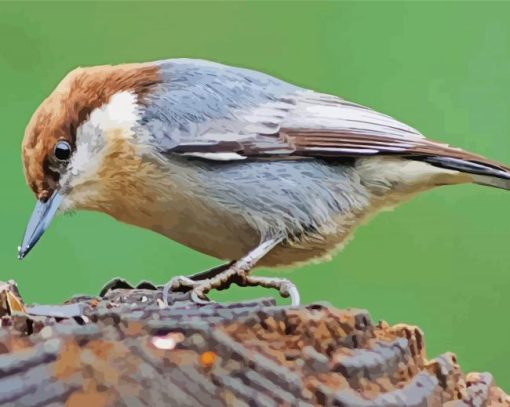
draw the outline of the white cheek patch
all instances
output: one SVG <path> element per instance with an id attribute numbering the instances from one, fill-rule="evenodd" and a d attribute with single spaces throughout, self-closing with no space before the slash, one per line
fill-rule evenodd
<path id="1" fill-rule="evenodd" d="M 71 162 L 69 166 L 69 170 L 72 176 L 76 176 L 81 171 L 89 164 L 94 162 L 93 148 L 87 148 L 81 143 L 82 148 L 78 148 L 74 154 Z"/>
<path id="2" fill-rule="evenodd" d="M 113 131 L 122 137 L 129 138 L 134 134 L 134 129 L 140 117 L 140 113 L 137 101 L 137 97 L 135 93 L 131 91 L 123 91 L 113 95 L 108 102 L 100 107 L 93 110 L 88 119 L 79 126 L 76 135 L 76 149 L 70 162 L 68 172 L 61 182 L 71 187 L 75 187 L 88 181 L 94 181 L 97 172 L 100 167 L 103 160 L 104 148 L 107 143 L 108 134 Z"/>
<path id="3" fill-rule="evenodd" d="M 130 91 L 125 91 L 114 94 L 111 98 L 108 103 L 96 109 L 91 113 L 88 121 L 93 127 L 97 127 L 104 131 L 118 128 L 130 131 L 140 116 L 137 101 L 137 97 L 135 93 Z"/>

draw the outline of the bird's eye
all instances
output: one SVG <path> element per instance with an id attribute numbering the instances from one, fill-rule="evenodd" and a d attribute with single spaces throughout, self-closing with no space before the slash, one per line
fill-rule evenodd
<path id="1" fill-rule="evenodd" d="M 67 141 L 61 140 L 55 144 L 54 150 L 54 154 L 57 160 L 62 161 L 68 161 L 71 155 L 71 147 L 70 145 Z"/>

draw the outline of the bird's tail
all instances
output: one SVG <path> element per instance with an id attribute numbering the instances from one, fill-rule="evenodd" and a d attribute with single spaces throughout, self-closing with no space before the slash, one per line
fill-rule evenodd
<path id="1" fill-rule="evenodd" d="M 510 168 L 496 162 L 488 160 L 483 157 L 476 155 L 467 153 L 465 158 L 457 158 L 446 156 L 436 156 L 420 157 L 421 160 L 435 166 L 457 171 L 471 175 L 473 182 L 477 184 L 503 189 L 510 190 Z"/>

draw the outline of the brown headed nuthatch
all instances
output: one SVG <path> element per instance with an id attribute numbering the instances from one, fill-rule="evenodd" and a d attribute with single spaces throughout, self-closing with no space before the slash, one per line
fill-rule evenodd
<path id="1" fill-rule="evenodd" d="M 510 168 L 472 153 L 424 138 L 418 131 L 390 117 L 337 97 L 301 88 L 258 72 L 200 60 L 176 59 L 151 63 L 79 68 L 68 74 L 34 114 L 26 130 L 22 150 L 26 179 L 38 200 L 19 250 L 19 258 L 26 256 L 46 229 L 55 213 L 81 209 L 103 212 L 123 222 L 149 229 L 201 252 L 230 262 L 223 266 L 194 276 L 173 278 L 166 289 L 190 289 L 194 299 L 199 302 L 211 288 L 222 288 L 232 283 L 278 288 L 283 295 L 291 295 L 294 304 L 299 302 L 298 292 L 289 280 L 249 276 L 249 271 L 256 265 L 271 267 L 289 265 L 326 257 L 340 248 L 361 221 L 384 208 L 395 206 L 418 193 L 440 185 L 472 183 L 510 189 Z"/>

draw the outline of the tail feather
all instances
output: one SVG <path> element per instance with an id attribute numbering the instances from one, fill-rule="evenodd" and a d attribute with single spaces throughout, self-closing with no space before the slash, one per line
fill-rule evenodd
<path id="1" fill-rule="evenodd" d="M 510 190 L 510 169 L 500 164 L 487 161 L 488 162 L 466 160 L 462 159 L 443 156 L 431 156 L 427 157 L 421 157 L 420 160 L 439 167 L 459 171 L 465 173 L 472 174 L 473 182 L 482 185 L 509 190 Z"/>
<path id="2" fill-rule="evenodd" d="M 506 190 L 510 190 L 510 180 L 496 177 L 491 177 L 479 175 L 473 175 L 473 182 L 480 185 L 488 186 L 492 187 Z"/>

